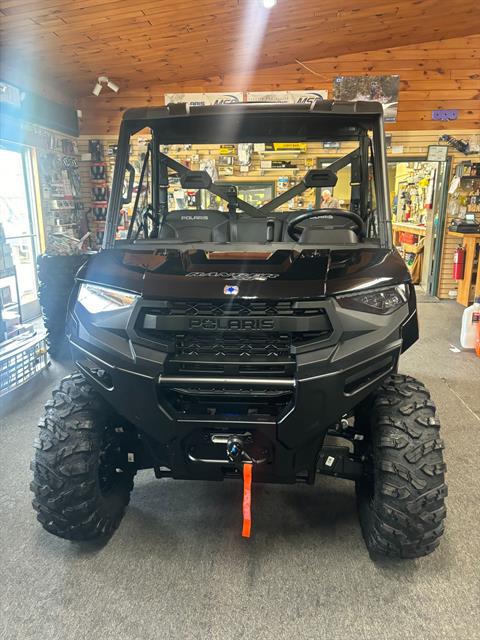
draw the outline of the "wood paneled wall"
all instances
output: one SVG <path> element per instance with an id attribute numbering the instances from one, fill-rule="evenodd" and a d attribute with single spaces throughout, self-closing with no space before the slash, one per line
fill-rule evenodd
<path id="1" fill-rule="evenodd" d="M 331 97 L 333 79 L 338 75 L 368 75 L 399 74 L 401 81 L 399 101 L 398 121 L 387 126 L 387 130 L 396 131 L 463 129 L 480 130 L 480 35 L 463 38 L 456 38 L 438 42 L 344 55 L 336 57 L 302 61 L 310 71 L 298 63 L 261 69 L 250 76 L 240 74 L 209 77 L 207 68 L 204 79 L 187 82 L 162 82 L 161 73 L 157 80 L 138 85 L 138 79 L 125 82 L 121 87 L 118 95 L 106 90 L 97 98 L 93 96 L 80 100 L 83 117 L 81 125 L 83 133 L 99 135 L 117 132 L 123 110 L 132 107 L 162 104 L 165 92 L 189 92 L 306 89 L 327 89 Z M 459 109 L 459 117 L 456 123 L 431 121 L 432 109 Z"/>

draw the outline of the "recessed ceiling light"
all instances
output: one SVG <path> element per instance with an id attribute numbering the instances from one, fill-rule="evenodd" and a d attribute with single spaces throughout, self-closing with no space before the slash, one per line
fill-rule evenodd
<path id="1" fill-rule="evenodd" d="M 274 7 L 277 3 L 277 0 L 262 0 L 264 8 L 270 9 Z"/>

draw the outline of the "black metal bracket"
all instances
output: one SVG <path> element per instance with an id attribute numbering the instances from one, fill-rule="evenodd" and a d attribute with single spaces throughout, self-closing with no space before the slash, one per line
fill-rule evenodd
<path id="1" fill-rule="evenodd" d="M 133 210 L 127 234 L 127 239 L 131 238 L 133 231 L 134 224 L 136 219 L 144 180 L 146 170 L 148 166 L 151 149 L 151 145 L 149 142 L 145 155 L 139 179 Z"/>
<path id="2" fill-rule="evenodd" d="M 320 452 L 317 465 L 317 472 L 326 475 L 352 480 L 356 480 L 362 477 L 364 473 L 364 465 L 362 461 L 350 451 L 348 447 L 344 446 L 330 445 L 324 445 Z"/>
<path id="3" fill-rule="evenodd" d="M 257 210 L 261 213 L 267 214 L 271 213 L 280 206 L 290 200 L 294 197 L 300 195 L 310 188 L 317 188 L 321 186 L 330 186 L 334 187 L 337 181 L 336 172 L 351 163 L 358 153 L 358 149 L 355 150 L 336 160 L 329 165 L 327 169 L 321 170 L 316 169 L 308 171 L 300 182 L 267 203 Z"/>
<path id="4" fill-rule="evenodd" d="M 199 173 L 191 170 L 180 163 L 159 151 L 158 155 L 159 159 L 164 161 L 166 166 L 179 175 L 180 177 L 194 175 Z M 225 200 L 229 203 L 228 187 L 231 185 L 212 183 L 207 188 L 207 190 Z M 254 216 L 258 215 L 258 209 L 243 200 L 236 195 L 235 198 L 235 206 L 246 213 Z"/>

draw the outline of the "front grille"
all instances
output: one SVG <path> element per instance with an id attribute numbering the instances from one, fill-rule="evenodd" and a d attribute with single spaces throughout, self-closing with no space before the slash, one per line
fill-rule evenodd
<path id="1" fill-rule="evenodd" d="M 294 391 L 269 387 L 268 379 L 294 378 L 296 371 L 295 351 L 318 348 L 318 344 L 332 335 L 332 327 L 324 303 L 316 301 L 265 301 L 230 299 L 215 301 L 181 300 L 164 301 L 144 307 L 136 320 L 135 330 L 138 338 L 148 339 L 148 344 L 168 354 L 164 367 L 164 374 L 183 377 L 196 376 L 213 376 L 230 380 L 241 378 L 264 378 L 266 387 L 252 387 L 247 383 L 242 383 L 239 388 L 223 387 L 216 382 L 213 387 L 197 386 L 185 382 L 173 388 L 158 388 L 159 403 L 165 403 L 178 414 L 203 420 L 246 419 L 250 421 L 278 420 L 294 403 Z"/>
<path id="2" fill-rule="evenodd" d="M 230 299 L 225 301 L 170 300 L 142 309 L 136 324 L 136 333 L 141 338 L 147 338 L 150 344 L 155 343 L 158 349 L 169 354 L 165 370 L 171 373 L 202 371 L 206 373 L 222 372 L 233 376 L 241 372 L 290 374 L 295 364 L 295 352 L 299 349 L 309 349 L 311 343 L 316 343 L 312 348 L 318 348 L 317 343 L 328 338 L 331 334 L 332 328 L 324 306 L 319 301 L 263 301 Z"/>
<path id="3" fill-rule="evenodd" d="M 175 356 L 201 357 L 208 356 L 223 358 L 233 357 L 242 359 L 247 358 L 258 358 L 267 359 L 290 356 L 291 339 L 289 335 L 258 333 L 245 334 L 230 332 L 212 332 L 214 333 L 181 334 L 175 336 Z"/>
<path id="4" fill-rule="evenodd" d="M 216 302 L 192 301 L 178 301 L 166 301 L 154 310 L 158 315 L 169 316 L 210 316 L 237 316 L 246 317 L 257 316 L 261 317 L 268 316 L 300 316 L 325 315 L 325 310 L 312 301 L 301 301 L 297 302 L 287 301 L 268 301 L 232 300 Z"/>

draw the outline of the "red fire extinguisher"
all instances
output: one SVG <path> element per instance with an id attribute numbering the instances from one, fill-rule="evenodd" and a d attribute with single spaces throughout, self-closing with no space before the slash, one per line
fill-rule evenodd
<path id="1" fill-rule="evenodd" d="M 465 250 L 460 244 L 455 251 L 454 255 L 453 266 L 453 278 L 456 280 L 461 280 L 464 278 L 465 258 Z"/>

